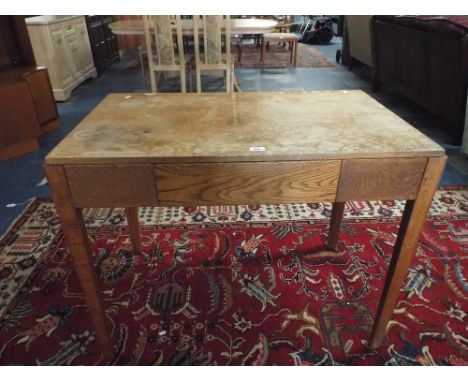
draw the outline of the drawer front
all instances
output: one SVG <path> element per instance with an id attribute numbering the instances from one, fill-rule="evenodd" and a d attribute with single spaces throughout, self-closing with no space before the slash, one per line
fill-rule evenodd
<path id="1" fill-rule="evenodd" d="M 162 164 L 154 166 L 157 184 L 158 200 L 159 205 L 206 205 L 231 204 L 286 203 L 324 201 L 335 201 L 336 191 L 340 168 L 340 161 L 323 161 L 277 162 L 236 163 L 196 164 Z"/>
<path id="2" fill-rule="evenodd" d="M 340 180 L 337 195 L 337 201 L 360 200 L 382 200 L 405 199 L 415 199 L 423 175 L 427 160 L 427 158 L 394 158 L 390 159 L 360 159 L 344 160 L 342 166 Z"/>
<path id="3" fill-rule="evenodd" d="M 153 165 L 68 165 L 65 169 L 74 202 L 76 207 L 123 207 L 152 206 L 157 204 L 155 185 L 154 169 Z"/>

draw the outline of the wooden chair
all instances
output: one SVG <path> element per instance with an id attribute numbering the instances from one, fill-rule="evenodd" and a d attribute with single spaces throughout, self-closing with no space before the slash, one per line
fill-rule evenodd
<path id="1" fill-rule="evenodd" d="M 143 16 L 143 22 L 148 61 L 149 72 L 152 92 L 157 92 L 157 80 L 156 78 L 158 73 L 179 71 L 180 75 L 181 92 L 186 92 L 186 66 L 183 43 L 181 20 L 180 16 L 157 15 L 159 16 Z M 175 36 L 172 24 L 175 23 Z"/>
<path id="2" fill-rule="evenodd" d="M 231 56 L 231 41 L 230 20 L 229 16 L 214 15 L 210 16 L 193 16 L 194 26 L 195 65 L 197 93 L 202 91 L 201 78 L 202 71 L 217 71 L 221 70 L 225 72 L 225 84 L 226 92 L 230 92 L 234 91 L 235 82 L 234 75 L 234 63 Z M 200 48 L 200 39 L 203 38 L 203 52 Z M 200 30 L 203 32 L 200 37 Z"/>

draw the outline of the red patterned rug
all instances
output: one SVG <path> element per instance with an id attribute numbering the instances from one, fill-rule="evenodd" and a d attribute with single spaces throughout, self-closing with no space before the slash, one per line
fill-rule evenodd
<path id="1" fill-rule="evenodd" d="M 103 288 L 106 312 L 111 327 L 115 354 L 111 361 L 103 359 L 67 252 L 53 204 L 48 200 L 35 200 L 0 241 L 0 364 L 45 365 L 344 365 L 460 365 L 468 363 L 467 315 L 468 301 L 468 188 L 444 187 L 437 194 L 387 333 L 387 339 L 378 351 L 369 350 L 367 343 L 397 229 L 403 203 L 391 201 L 348 204 L 337 254 L 319 253 L 326 239 L 330 206 L 326 204 L 300 204 L 273 206 L 245 206 L 186 208 L 140 208 L 140 219 L 143 225 L 144 255 L 132 256 L 122 209 L 86 209 L 85 215 L 94 254 L 97 273 Z"/>
<path id="2" fill-rule="evenodd" d="M 333 67 L 335 65 L 313 47 L 309 45 L 299 43 L 298 45 L 297 60 L 296 67 L 314 68 L 325 67 Z M 289 65 L 290 57 L 290 52 L 287 47 L 285 47 L 280 44 L 270 44 L 269 50 L 266 52 L 265 57 L 264 67 L 268 68 L 272 68 Z M 243 45 L 241 61 L 238 61 L 237 51 L 234 49 L 232 52 L 236 59 L 235 68 L 261 68 L 260 61 L 260 52 L 261 48 L 251 44 L 247 45 Z"/>

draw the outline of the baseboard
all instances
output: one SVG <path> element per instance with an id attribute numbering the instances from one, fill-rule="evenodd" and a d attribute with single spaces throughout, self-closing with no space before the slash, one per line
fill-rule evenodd
<path id="1" fill-rule="evenodd" d="M 26 141 L 8 146 L 9 147 L 0 148 L 0 161 L 2 161 L 26 154 L 30 152 L 35 151 L 39 149 L 38 143 L 36 139 L 32 139 L 27 141 Z"/>
<path id="2" fill-rule="evenodd" d="M 59 119 L 54 119 L 54 120 L 46 122 L 45 124 L 41 125 L 41 132 L 42 134 L 50 132 L 58 128 L 59 126 Z"/>

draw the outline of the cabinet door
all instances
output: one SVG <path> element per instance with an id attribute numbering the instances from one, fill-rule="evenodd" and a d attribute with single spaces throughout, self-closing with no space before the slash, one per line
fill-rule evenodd
<path id="1" fill-rule="evenodd" d="M 78 51 L 80 67 L 82 69 L 86 72 L 90 70 L 94 65 L 87 28 L 84 19 L 74 23 L 74 27 L 76 31 L 77 37 Z"/>
<path id="2" fill-rule="evenodd" d="M 73 23 L 68 23 L 64 25 L 64 29 L 65 39 L 69 57 L 71 58 L 72 64 L 74 68 L 74 77 L 77 78 L 81 77 L 84 73 L 84 60 L 81 51 L 80 36 L 78 31 Z"/>
<path id="3" fill-rule="evenodd" d="M 72 58 L 71 58 L 69 53 L 68 44 L 62 26 L 59 26 L 52 28 L 50 33 L 54 54 L 53 52 L 54 60 L 54 73 L 59 83 L 58 86 L 60 89 L 64 87 L 73 81 L 75 69 Z M 58 85 L 53 85 L 55 87 Z"/>
<path id="4" fill-rule="evenodd" d="M 0 118 L 0 149 L 34 139 L 41 134 L 40 127 L 35 110 L 35 106 L 27 83 L 22 81 L 11 83 L 0 86 Z M 0 152 L 0 158 L 5 154 Z"/>

